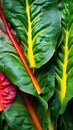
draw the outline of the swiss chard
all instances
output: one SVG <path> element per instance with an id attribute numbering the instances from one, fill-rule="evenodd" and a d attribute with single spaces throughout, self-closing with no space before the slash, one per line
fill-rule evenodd
<path id="1" fill-rule="evenodd" d="M 72 60 L 73 52 L 73 30 L 73 0 L 43 0 L 1 0 L 0 3 L 0 72 L 6 75 L 6 77 L 10 83 L 10 85 L 16 86 L 18 89 L 17 95 L 13 103 L 13 99 L 10 105 L 6 106 L 4 111 L 0 113 L 0 126 L 2 130 L 26 130 L 63 130 L 61 129 L 68 130 L 73 130 L 73 121 L 72 117 L 73 113 L 72 111 L 73 107 L 72 103 L 73 103 L 73 73 L 73 58 Z M 0 104 L 1 110 L 3 110 L 2 105 L 3 103 L 1 98 L 3 97 L 6 104 L 9 95 L 6 96 L 2 95 L 8 87 L 8 84 L 5 84 L 5 88 L 0 89 Z M 0 86 L 2 77 L 1 75 L 0 82 Z M 10 86 L 10 92 L 12 92 Z M 67 116 L 69 117 L 67 120 Z M 16 95 L 16 90 L 15 93 Z"/>
<path id="2" fill-rule="evenodd" d="M 22 0 L 18 1 L 19 0 L 13 0 L 9 2 L 9 0 L 3 0 L 3 7 L 5 15 L 7 19 L 15 29 L 17 34 L 23 45 L 24 54 L 25 54 L 27 60 L 30 66 L 34 68 L 38 68 L 42 66 L 44 64 L 49 61 L 49 60 L 52 56 L 54 54 L 57 43 L 57 39 L 59 34 L 60 26 L 60 16 L 57 8 L 57 4 L 56 0 L 50 1 L 52 0 L 40 0 L 42 1 L 36 0 L 24 0 L 24 3 Z"/>

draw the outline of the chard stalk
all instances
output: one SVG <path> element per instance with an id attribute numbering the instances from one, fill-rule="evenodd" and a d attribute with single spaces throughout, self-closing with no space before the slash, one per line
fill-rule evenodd
<path id="1" fill-rule="evenodd" d="M 34 86 L 38 93 L 39 95 L 41 93 L 41 89 L 40 89 L 39 85 L 35 76 L 32 72 L 32 71 L 31 67 L 30 69 L 26 62 L 23 52 L 18 42 L 15 38 L 13 34 L 12 33 L 11 29 L 8 24 L 8 23 L 5 18 L 4 15 L 3 11 L 0 9 L 0 16 L 4 23 L 7 31 L 7 33 L 1 32 L 0 33 L 8 36 L 12 42 L 14 47 L 15 47 L 16 50 L 19 56 L 27 71 L 31 79 Z M 39 121 L 38 116 L 35 112 L 32 104 L 31 101 L 30 101 L 25 93 L 21 91 L 22 96 L 26 103 L 27 107 L 28 110 L 31 116 L 33 122 L 35 126 L 36 130 L 42 130 L 42 128 Z"/>
<path id="2" fill-rule="evenodd" d="M 12 42 L 12 43 L 18 54 L 20 58 L 28 73 L 30 77 L 34 87 L 39 95 L 40 93 L 41 95 L 41 90 L 37 80 L 34 74 L 33 73 L 31 68 L 27 65 L 26 60 L 24 56 L 24 54 L 21 47 L 20 46 L 18 42 L 14 36 L 10 27 L 5 17 L 2 9 L 0 9 L 0 15 L 3 21 L 7 31 L 9 37 Z"/>
<path id="3" fill-rule="evenodd" d="M 38 117 L 33 108 L 31 101 L 30 101 L 25 93 L 21 91 L 21 93 L 26 103 L 28 111 L 30 112 L 32 120 L 33 121 L 36 128 L 36 130 L 42 130 Z"/>

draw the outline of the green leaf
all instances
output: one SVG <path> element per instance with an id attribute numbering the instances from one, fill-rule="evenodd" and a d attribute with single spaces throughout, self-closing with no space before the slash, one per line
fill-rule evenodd
<path id="1" fill-rule="evenodd" d="M 59 115 L 59 113 L 61 106 L 59 99 L 59 96 L 57 92 L 56 91 L 52 98 L 49 104 L 49 108 L 51 120 L 52 125 L 54 129 L 55 130 L 57 130 L 57 126 L 58 124 L 57 123 Z"/>
<path id="2" fill-rule="evenodd" d="M 4 118 L 3 112 L 1 112 L 0 115 L 0 130 L 12 130 L 8 125 Z"/>
<path id="3" fill-rule="evenodd" d="M 54 93 L 55 89 L 55 78 L 54 69 L 53 62 L 51 61 L 49 62 L 40 68 L 36 70 L 35 69 L 35 74 L 37 78 L 39 84 L 42 89 L 42 93 L 41 96 L 47 101 L 51 98 Z"/>
<path id="4" fill-rule="evenodd" d="M 32 101 L 34 108 L 35 111 L 39 117 L 40 123 L 42 127 L 43 130 L 47 130 L 49 121 L 48 118 L 46 111 L 47 111 L 48 107 L 47 103 L 45 101 L 42 97 L 38 96 L 40 97 L 35 98 L 37 97 L 32 97 Z"/>
<path id="5" fill-rule="evenodd" d="M 10 79 L 11 82 L 15 84 L 15 85 L 19 87 L 19 89 L 25 92 L 33 95 L 37 95 L 37 94 L 36 90 L 35 90 L 31 80 L 25 68 L 19 58 L 16 52 L 16 51 L 12 45 L 10 40 L 9 40 L 7 36 L 3 35 L 0 34 L 0 70 L 4 72 L 6 76 Z"/>
<path id="6" fill-rule="evenodd" d="M 73 100 L 69 102 L 65 112 L 64 113 L 64 114 L 59 117 L 58 124 L 58 129 L 63 130 L 73 130 L 73 116 L 72 112 L 73 106 Z"/>
<path id="7" fill-rule="evenodd" d="M 73 96 L 73 12 L 72 14 L 73 8 L 73 0 L 63 0 L 62 3 L 60 10 L 62 15 L 62 26 L 63 40 L 58 50 L 57 49 L 57 54 L 55 60 L 56 58 L 55 62 L 55 66 L 56 82 L 56 86 L 59 97 L 59 98 L 61 105 L 60 114 L 62 114 L 64 112 L 69 101 Z"/>
<path id="8" fill-rule="evenodd" d="M 2 70 L 10 80 L 13 83 L 18 86 L 19 89 L 27 93 L 37 96 L 37 94 L 36 90 L 35 90 L 31 80 L 25 68 L 21 62 L 16 52 L 16 51 L 12 45 L 11 41 L 9 40 L 7 36 L 0 34 L 0 70 Z M 55 88 L 54 85 L 55 87 L 54 79 L 55 81 L 54 69 L 52 63 L 53 62 L 50 62 L 46 64 L 39 69 L 35 70 L 34 71 L 35 75 L 37 79 L 41 89 L 42 89 L 42 93 L 40 99 L 40 100 L 44 100 L 45 99 L 47 102 L 50 99 L 54 92 Z M 45 100 L 44 103 L 46 103 Z M 43 97 L 44 99 L 42 99 Z"/>
<path id="9" fill-rule="evenodd" d="M 3 7 L 5 15 L 7 19 L 12 25 L 14 27 L 16 31 L 18 36 L 22 42 L 23 46 L 24 53 L 30 66 L 33 67 L 38 68 L 45 64 L 45 63 L 49 61 L 53 54 L 54 54 L 57 43 L 57 39 L 59 35 L 60 29 L 60 16 L 57 8 L 57 4 L 56 0 L 41 0 L 43 1 L 35 0 L 24 0 L 26 1 L 19 0 L 21 1 L 15 0 L 10 1 L 8 0 L 3 0 Z"/>
<path id="10" fill-rule="evenodd" d="M 22 98 L 20 94 L 19 93 L 14 103 L 3 112 L 5 119 L 10 127 L 13 129 L 13 128 L 17 130 L 35 130 L 35 127 L 32 121 L 32 119 L 29 112 L 28 111 L 28 110 L 25 103 Z M 33 106 L 34 106 L 35 110 L 39 117 L 40 122 L 42 127 L 42 130 L 47 130 L 48 124 L 48 119 L 44 110 L 43 108 L 42 110 L 42 105 L 40 105 L 38 101 L 40 100 L 35 99 L 35 102 Z M 32 102 L 34 102 L 33 99 L 35 98 L 32 98 Z M 36 106 L 37 104 L 37 108 Z"/>
<path id="11" fill-rule="evenodd" d="M 20 95 L 18 95 L 16 101 L 9 107 L 3 112 L 5 119 L 9 125 L 12 129 L 15 128 L 13 129 L 20 130 L 21 128 L 21 130 L 25 129 L 26 130 L 35 130 L 35 128 L 29 113 L 25 105 L 23 100 L 22 99 Z"/>

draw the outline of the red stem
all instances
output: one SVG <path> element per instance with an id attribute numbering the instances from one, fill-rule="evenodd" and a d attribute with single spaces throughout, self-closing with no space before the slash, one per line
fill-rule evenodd
<path id="1" fill-rule="evenodd" d="M 29 112 L 30 112 L 32 120 L 33 121 L 36 128 L 36 130 L 42 130 L 38 117 L 33 108 L 31 101 L 30 101 L 25 93 L 21 91 L 21 93 L 25 101 Z"/>
<path id="2" fill-rule="evenodd" d="M 0 14 L 2 19 L 4 23 L 9 36 L 9 37 L 11 40 L 13 44 L 13 45 L 15 48 L 19 56 L 27 71 L 29 75 L 36 90 L 38 94 L 41 94 L 41 90 L 37 80 L 34 74 L 33 73 L 31 67 L 30 69 L 26 62 L 23 51 L 22 50 L 20 46 L 19 45 L 18 41 L 17 41 L 12 33 L 12 32 L 9 26 L 7 21 L 6 20 L 4 16 L 4 14 L 1 8 L 0 10 Z"/>
<path id="3" fill-rule="evenodd" d="M 1 9 L 0 11 L 1 17 L 6 27 L 8 34 L 8 35 L 12 42 L 20 57 L 20 58 L 22 61 L 24 65 L 25 66 L 28 73 L 33 83 L 33 84 L 35 87 L 39 95 L 41 92 L 41 91 L 37 81 L 33 73 L 32 72 L 32 71 L 26 63 L 23 52 L 22 52 L 21 48 L 20 48 L 18 43 L 14 36 L 13 35 L 11 30 L 6 20 L 2 11 Z M 21 91 L 21 93 L 26 103 L 28 110 L 30 113 L 32 119 L 36 128 L 36 130 L 42 130 L 38 117 L 33 108 L 32 104 L 25 93 Z"/>

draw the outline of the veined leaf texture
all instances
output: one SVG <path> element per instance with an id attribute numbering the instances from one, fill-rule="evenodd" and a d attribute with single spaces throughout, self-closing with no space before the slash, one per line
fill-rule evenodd
<path id="1" fill-rule="evenodd" d="M 2 0 L 0 10 L 0 71 L 4 73 L 9 79 L 12 83 L 18 87 L 18 91 L 17 96 L 15 100 L 5 111 L 1 113 L 0 118 L 1 123 L 0 126 L 3 130 L 14 130 L 14 129 L 19 130 L 39 130 L 73 130 L 73 93 L 73 0 L 16 0 Z M 37 92 L 34 86 L 33 80 L 31 79 L 30 75 L 27 70 L 21 59 L 17 50 L 13 44 L 13 42 L 9 35 L 10 35 L 7 30 L 4 19 L 2 17 L 2 11 L 3 11 L 4 18 L 6 19 L 8 26 L 17 42 L 20 48 L 24 58 L 31 72 L 34 76 L 31 77 L 35 78 L 40 88 L 41 92 Z M 2 123 L 4 123 L 4 128 L 2 127 Z M 39 128 L 37 127 L 39 123 Z M 24 95 L 26 95 L 24 99 Z M 36 86 L 37 88 L 37 83 Z"/>
<path id="2" fill-rule="evenodd" d="M 73 54 L 72 56 L 73 52 L 73 39 L 72 41 L 73 37 L 73 21 L 72 16 L 73 18 L 72 9 L 73 5 L 71 1 L 63 1 L 62 4 L 62 8 L 61 12 L 62 16 L 62 26 L 63 40 L 60 46 L 58 52 L 57 50 L 57 54 L 56 59 L 57 59 L 55 63 L 56 63 L 55 66 L 56 82 L 56 87 L 58 87 L 58 92 L 60 100 L 62 105 L 61 111 L 62 113 L 65 109 L 68 102 L 73 96 L 73 75 L 72 77 L 73 71 L 73 60 L 72 58 Z"/>
<path id="3" fill-rule="evenodd" d="M 30 66 L 30 67 L 34 68 L 38 68 L 40 67 L 50 60 L 50 59 L 53 55 L 54 54 L 57 43 L 57 39 L 59 34 L 60 28 L 60 16 L 58 11 L 57 6 L 56 0 L 51 1 L 45 0 L 41 1 L 37 0 L 26 0 L 23 2 L 22 0 L 18 1 L 16 0 L 11 1 L 11 5 L 9 1 L 10 0 L 3 1 L 4 6 L 3 6 L 5 14 L 5 15 L 8 20 L 13 26 L 15 29 L 20 40 L 22 41 L 24 53 L 26 56 L 26 58 Z M 15 8 L 14 6 L 15 4 Z"/>

